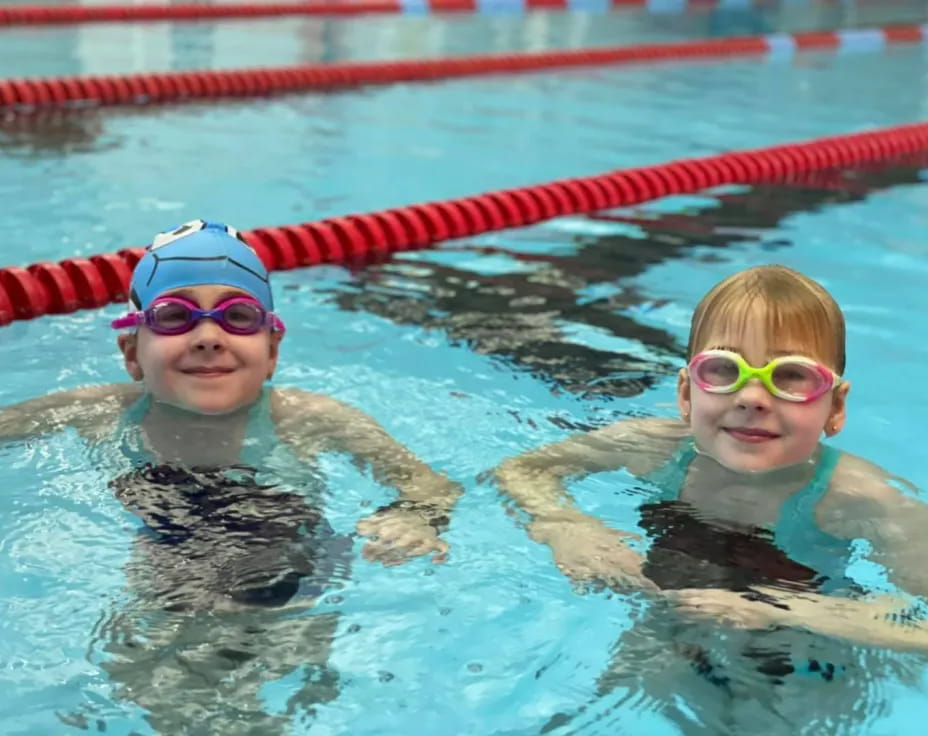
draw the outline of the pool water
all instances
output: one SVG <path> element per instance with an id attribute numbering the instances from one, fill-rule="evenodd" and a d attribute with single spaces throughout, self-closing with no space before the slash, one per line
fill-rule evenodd
<path id="1" fill-rule="evenodd" d="M 804 670 L 773 686 L 746 662 L 727 663 L 739 697 L 666 654 L 667 630 L 636 596 L 577 591 L 519 526 L 485 473 L 505 458 L 625 416 L 670 416 L 692 308 L 711 283 L 746 266 L 779 261 L 826 284 L 844 309 L 848 320 L 848 377 L 853 384 L 848 425 L 832 442 L 926 488 L 917 432 L 925 349 L 925 233 L 928 192 L 920 165 L 913 164 L 845 174 L 830 181 L 730 188 L 445 244 L 358 271 L 329 266 L 274 274 L 279 311 L 289 327 L 275 383 L 332 395 L 367 412 L 422 459 L 463 486 L 447 535 L 452 555 L 443 566 L 421 559 L 390 569 L 360 559 L 361 539 L 312 612 L 264 610 L 250 618 L 151 611 L 133 583 L 138 572 L 138 519 L 124 510 L 108 485 L 125 463 L 104 445 L 88 446 L 73 433 L 0 446 L 0 688 L 0 734 L 155 733 L 140 702 L 163 719 L 191 714 L 192 733 L 435 734 L 788 733 L 919 734 L 928 695 L 925 660 L 787 631 L 795 656 L 814 654 L 841 669 L 832 680 Z M 197 216 L 226 220 L 243 229 L 449 197 L 691 156 L 921 120 L 928 72 L 922 47 L 899 48 L 879 53 L 595 69 L 368 89 L 339 93 L 8 120 L 0 130 L 0 258 L 13 265 L 141 244 L 157 230 Z M 383 55 L 419 55 L 401 39 L 414 36 L 432 54 L 690 37 L 716 32 L 706 12 L 663 17 L 635 11 L 602 17 L 564 14 L 446 19 L 386 18 L 331 24 L 347 34 L 288 47 L 276 39 L 324 24 L 298 19 L 243 23 L 136 26 L 138 46 L 83 44 L 82 34 L 120 39 L 120 28 L 5 30 L 3 37 L 32 40 L 29 62 L 0 61 L 7 75 L 256 64 L 376 56 L 364 33 L 383 40 Z M 0 406 L 80 385 L 125 381 L 107 322 L 123 309 L 113 307 L 14 324 L 0 330 L 4 369 Z M 326 457 L 311 480 L 289 465 L 273 469 L 273 481 L 294 486 L 320 479 L 327 519 L 343 535 L 392 494 L 342 457 Z M 922 3 L 822 7 L 788 4 L 731 17 L 771 31 L 845 23 L 924 19 Z M 191 691 L 225 688 L 218 663 L 215 683 L 185 681 L 185 665 L 245 647 L 238 665 L 256 673 L 248 697 L 204 714 L 193 710 Z M 635 528 L 638 482 L 622 472 L 590 476 L 570 488 L 581 508 L 624 530 Z M 601 679 L 619 639 L 636 669 L 611 689 Z M 700 633 L 723 655 L 750 636 L 706 624 Z M 313 662 L 299 647 L 317 636 L 332 639 L 326 665 Z M 138 690 L 148 670 L 162 673 L 155 704 Z"/>

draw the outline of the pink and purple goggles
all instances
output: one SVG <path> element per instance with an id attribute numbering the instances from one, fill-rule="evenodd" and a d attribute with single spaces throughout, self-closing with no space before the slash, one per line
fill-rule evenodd
<path id="1" fill-rule="evenodd" d="M 265 328 L 281 332 L 286 331 L 283 322 L 274 314 L 265 310 L 256 299 L 246 296 L 235 296 L 225 300 L 208 310 L 201 309 L 197 304 L 184 298 L 168 296 L 156 299 L 147 310 L 134 312 L 112 321 L 111 328 L 122 329 L 143 326 L 160 335 L 179 335 L 191 331 L 199 321 L 205 318 L 213 319 L 225 332 L 236 335 L 253 335 Z"/>
<path id="2" fill-rule="evenodd" d="M 749 365 L 740 354 L 725 350 L 708 350 L 695 355 L 687 368 L 692 379 L 700 389 L 709 393 L 732 393 L 738 391 L 752 378 L 756 377 L 773 396 L 789 401 L 807 403 L 816 400 L 840 383 L 840 377 L 829 368 L 808 357 L 793 355 L 775 358 L 766 365 L 758 368 Z"/>

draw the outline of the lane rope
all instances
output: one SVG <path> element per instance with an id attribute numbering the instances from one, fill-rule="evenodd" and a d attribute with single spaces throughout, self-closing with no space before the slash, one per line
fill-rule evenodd
<path id="1" fill-rule="evenodd" d="M 442 242 L 535 223 L 560 216 L 593 212 L 630 205 L 674 194 L 692 193 L 726 184 L 750 184 L 788 180 L 807 173 L 886 162 L 928 152 L 928 122 L 871 131 L 622 170 L 589 177 L 559 180 L 534 186 L 490 192 L 460 199 L 433 202 L 294 225 L 260 228 L 244 234 L 270 270 L 284 270 L 324 263 L 359 264 L 386 259 L 391 253 L 426 248 Z M 131 272 L 144 250 L 128 248 L 113 253 L 0 269 L 0 325 L 48 314 L 59 314 L 126 301 Z"/>
<path id="2" fill-rule="evenodd" d="M 616 8 L 636 8 L 656 14 L 683 13 L 693 10 L 736 9 L 742 10 L 770 5 L 762 0 L 361 0 L 316 0 L 307 2 L 227 3 L 202 4 L 198 3 L 126 5 L 27 5 L 0 7 L 0 26 L 47 25 L 112 22 L 177 21 L 291 16 L 351 16 L 371 14 L 410 14 L 415 15 L 448 13 L 513 14 L 543 10 L 552 11 L 607 12 Z M 834 0 L 806 0 L 806 4 L 833 4 Z"/>
<path id="3" fill-rule="evenodd" d="M 253 69 L 211 70 L 96 76 L 79 76 L 0 80 L 0 115 L 48 109 L 136 104 L 153 105 L 203 99 L 256 97 L 273 94 L 471 76 L 647 62 L 766 55 L 776 59 L 790 58 L 800 51 L 869 52 L 896 44 L 923 44 L 928 38 L 928 26 L 906 25 L 881 28 L 780 34 L 626 46 L 469 56 L 438 59 L 360 62 Z"/>

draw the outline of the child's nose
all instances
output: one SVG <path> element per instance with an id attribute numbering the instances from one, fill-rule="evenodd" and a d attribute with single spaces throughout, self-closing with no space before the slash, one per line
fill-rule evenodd
<path id="1" fill-rule="evenodd" d="M 738 392 L 736 396 L 736 405 L 740 408 L 760 411 L 764 411 L 769 409 L 772 397 L 759 379 L 752 377 Z"/>
<path id="2" fill-rule="evenodd" d="M 195 326 L 192 335 L 193 339 L 192 346 L 194 350 L 203 351 L 215 351 L 223 349 L 225 345 L 224 337 L 225 333 L 219 325 L 213 320 L 208 318 L 204 318 Z"/>

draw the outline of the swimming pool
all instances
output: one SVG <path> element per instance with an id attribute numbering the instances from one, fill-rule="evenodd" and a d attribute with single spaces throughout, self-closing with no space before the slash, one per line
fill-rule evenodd
<path id="1" fill-rule="evenodd" d="M 274 274 L 280 309 L 290 328 L 277 383 L 330 393 L 367 411 L 428 463 L 466 486 L 449 531 L 452 559 L 442 567 L 420 560 L 389 570 L 359 561 L 327 593 L 318 611 L 340 614 L 330 663 L 341 679 L 338 697 L 290 717 L 295 733 L 440 734 L 605 733 L 679 733 L 686 726 L 658 712 L 661 682 L 596 696 L 596 682 L 636 602 L 605 594 L 578 595 L 506 513 L 494 487 L 478 477 L 507 456 L 626 414 L 672 415 L 673 385 L 692 306 L 708 285 L 743 266 L 776 260 L 825 282 L 847 311 L 851 421 L 834 442 L 926 487 L 915 436 L 925 398 L 916 390 L 925 356 L 924 239 L 927 190 L 917 166 L 846 177 L 838 189 L 791 186 L 735 188 L 463 241 L 356 272 L 330 267 Z M 927 67 L 922 47 L 855 56 L 807 55 L 787 64 L 744 60 L 514 76 L 241 102 L 54 116 L 0 128 L 1 255 L 5 264 L 108 251 L 141 241 L 166 225 L 201 215 L 243 227 L 294 222 L 649 163 L 923 119 Z M 0 677 L 0 733 L 61 733 L 84 728 L 120 734 L 152 732 L 132 698 L 118 697 L 104 666 L 136 603 L 126 583 L 133 525 L 107 487 L 110 458 L 88 453 L 73 436 L 3 447 L 0 465 Z M 331 23 L 344 37 L 304 20 L 270 22 L 244 56 L 241 47 L 249 27 L 239 23 L 137 26 L 138 49 L 131 57 L 117 27 L 29 31 L 47 56 L 30 71 L 8 56 L 2 73 L 59 73 L 267 63 L 376 54 L 364 33 L 386 38 L 384 55 L 410 52 L 403 39 L 414 35 L 429 54 L 690 36 L 712 31 L 709 15 L 663 16 L 618 12 L 607 19 L 580 15 L 440 19 L 400 18 Z M 854 671 L 831 683 L 804 677 L 786 688 L 806 711 L 805 733 L 918 733 L 928 694 L 924 665 L 917 658 L 853 651 Z M 117 308 L 12 324 L 0 331 L 5 368 L 0 405 L 60 388 L 123 380 L 107 324 Z M 357 519 L 388 499 L 385 490 L 335 458 L 328 465 L 327 511 L 335 530 L 349 533 Z M 590 477 L 572 489 L 582 507 L 625 529 L 634 524 L 629 477 L 614 474 Z M 764 702 L 724 704 L 698 684 L 680 681 L 678 696 L 704 699 L 706 725 L 766 723 Z M 819 24 L 825 10 L 787 5 L 750 16 L 779 30 Z M 261 693 L 267 712 L 282 712 L 307 672 L 267 677 Z M 885 23 L 923 13 L 924 4 L 858 8 Z M 879 105 L 863 105 L 861 89 L 880 89 Z M 660 658 L 641 661 L 643 674 L 660 668 Z"/>

